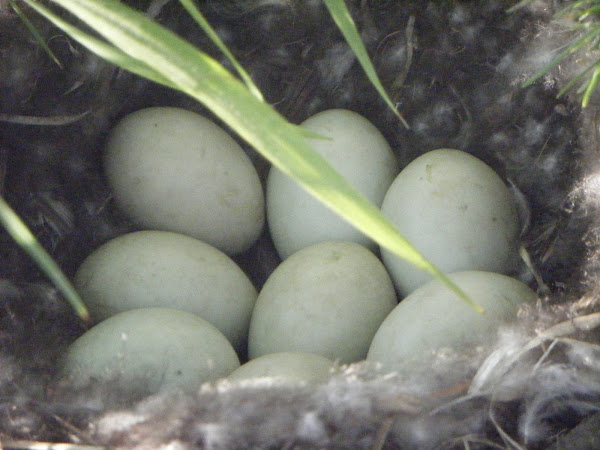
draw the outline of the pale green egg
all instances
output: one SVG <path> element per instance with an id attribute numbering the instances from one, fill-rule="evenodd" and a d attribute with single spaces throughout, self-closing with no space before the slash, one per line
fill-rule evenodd
<path id="1" fill-rule="evenodd" d="M 254 358 L 271 353 L 297 351 L 318 354 L 330 359 L 348 363 L 364 359 L 373 336 L 382 321 L 397 303 L 393 285 L 382 263 L 366 248 L 351 242 L 325 242 L 304 248 L 281 263 L 269 278 L 259 294 L 251 319 L 249 334 L 249 357 Z"/>
<path id="2" fill-rule="evenodd" d="M 433 358 L 446 350 L 459 354 L 471 352 L 477 346 L 489 344 L 497 338 L 497 331 L 501 325 L 516 320 L 518 308 L 522 303 L 535 301 L 536 294 L 526 285 L 520 281 L 504 275 L 494 273 L 477 271 L 468 271 L 450 274 L 449 278 L 473 300 L 485 309 L 485 313 L 479 313 L 438 280 L 434 280 L 417 289 L 399 303 L 383 322 L 374 337 L 368 353 L 368 360 L 382 363 L 388 371 L 396 370 L 403 373 L 428 369 Z"/>
<path id="3" fill-rule="evenodd" d="M 320 154 L 366 198 L 376 205 L 380 205 L 389 186 L 398 172 L 398 163 L 390 147 L 381 133 L 367 119 L 352 111 L 340 109 L 333 109 L 318 113 L 305 121 L 301 126 L 324 137 L 326 139 L 310 139 L 311 147 Z M 300 249 L 319 242 L 330 241 L 352 241 L 375 250 L 375 243 L 309 194 L 294 181 L 274 166 L 269 173 L 266 190 L 267 204 L 267 215 L 270 233 L 279 254 L 284 259 Z"/>
<path id="4" fill-rule="evenodd" d="M 229 254 L 238 253 L 250 247 L 260 235 L 264 222 L 264 199 L 262 186 L 253 164 L 237 142 L 213 122 L 193 112 L 178 108 L 166 107 L 150 107 L 127 115 L 112 129 L 105 146 L 105 172 L 117 205 L 138 224 L 144 228 L 178 232 L 197 238 Z"/>
<path id="5" fill-rule="evenodd" d="M 445 273 L 469 270 L 479 270 L 509 274 L 518 261 L 519 223 L 516 205 L 509 190 L 501 178 L 487 165 L 475 157 L 462 151 L 450 149 L 439 149 L 423 154 L 404 168 L 391 185 L 382 203 L 381 211 L 412 244 L 430 261 Z M 399 292 L 406 295 L 432 278 L 429 274 L 409 264 L 386 249 L 381 249 L 382 258 Z"/>
<path id="6" fill-rule="evenodd" d="M 89 255 L 80 266 L 75 276 L 75 284 L 95 320 L 103 320 L 119 312 L 144 307 L 165 307 L 187 311 L 198 315 L 217 327 L 239 352 L 245 345 L 251 313 L 257 296 L 256 289 L 241 269 L 223 252 L 199 240 L 180 234 L 162 231 L 139 231 L 120 236 L 104 244 Z"/>
<path id="7" fill-rule="evenodd" d="M 241 366 L 230 374 L 227 378 L 231 380 L 239 380 L 266 377 L 294 381 L 302 381 L 312 383 L 325 382 L 329 377 L 334 364 L 331 360 L 319 355 L 301 352 L 282 352 L 268 354 L 249 361 Z"/>
<path id="8" fill-rule="evenodd" d="M 228 340 L 212 325 L 199 317 L 187 312 L 163 308 L 143 308 L 120 313 L 101 322 L 79 337 L 68 349 L 63 359 L 59 384 L 74 389 L 79 389 L 95 383 L 110 383 L 112 387 L 127 396 L 138 396 L 156 393 L 164 389 L 181 389 L 188 392 L 195 392 L 203 383 L 225 377 L 239 366 L 239 360 Z"/>

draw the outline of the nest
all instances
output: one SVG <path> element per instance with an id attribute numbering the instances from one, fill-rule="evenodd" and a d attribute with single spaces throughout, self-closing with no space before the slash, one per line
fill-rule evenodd
<path id="1" fill-rule="evenodd" d="M 558 90 L 598 56 L 586 53 L 567 60 L 532 86 L 523 89 L 522 83 L 544 66 L 573 35 L 568 23 L 553 21 L 553 1 L 539 1 L 508 15 L 505 2 L 347 1 L 383 83 L 411 128 L 406 130 L 376 93 L 320 1 L 205 1 L 200 3 L 204 13 L 277 111 L 296 124 L 324 109 L 345 108 L 361 113 L 381 130 L 404 166 L 421 153 L 437 148 L 458 148 L 481 158 L 506 179 L 521 199 L 526 220 L 521 243 L 529 263 L 520 269 L 520 278 L 539 292 L 537 304 L 521 311 L 518 323 L 500 330 L 495 346 L 483 349 L 477 358 L 441 357 L 430 370 L 440 378 L 455 363 L 469 368 L 471 377 L 451 387 L 383 375 L 362 363 L 339 368 L 328 383 L 312 386 L 263 381 L 207 384 L 197 395 L 160 394 L 126 406 L 106 387 L 57 396 L 52 381 L 60 354 L 84 329 L 56 290 L 6 233 L 0 233 L 0 345 L 0 437 L 7 448 L 28 448 L 27 440 L 129 448 L 544 448 L 568 442 L 569 448 L 592 448 L 600 400 L 600 347 L 598 343 L 599 220 L 598 98 L 582 110 L 577 96 L 556 99 Z M 178 106 L 213 117 L 191 99 L 120 70 L 89 53 L 29 11 L 29 15 L 64 67 L 52 63 L 5 2 L 0 1 L 0 179 L 2 193 L 69 277 L 92 250 L 113 237 L 137 229 L 114 206 L 100 167 L 101 148 L 110 126 L 127 113 L 148 106 Z M 177 2 L 152 2 L 148 14 L 229 66 Z M 235 258 L 259 289 L 280 261 L 266 232 L 251 249 Z M 263 178 L 269 165 L 241 141 Z"/>

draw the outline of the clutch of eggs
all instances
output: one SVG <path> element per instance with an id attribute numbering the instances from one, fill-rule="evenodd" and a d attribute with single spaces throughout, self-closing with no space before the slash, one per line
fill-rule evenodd
<path id="1" fill-rule="evenodd" d="M 267 211 L 270 233 L 283 262 L 270 276 L 258 297 L 255 288 L 237 265 L 223 253 L 237 253 L 250 247 L 261 231 L 264 222 L 262 189 L 256 171 L 238 144 L 212 121 L 179 108 L 147 108 L 124 117 L 110 134 L 106 147 L 105 169 L 117 203 L 138 225 L 160 231 L 140 231 L 115 238 L 92 253 L 77 271 L 75 282 L 95 317 L 103 321 L 79 338 L 68 350 L 62 375 L 76 384 L 91 379 L 121 379 L 123 389 L 134 389 L 139 379 L 150 391 L 170 387 L 197 387 L 199 383 L 229 375 L 239 364 L 234 348 L 242 353 L 247 338 L 251 361 L 231 375 L 232 380 L 263 375 L 306 380 L 325 380 L 334 360 L 345 363 L 369 358 L 393 370 L 412 366 L 417 355 L 429 354 L 438 348 L 471 345 L 475 336 L 492 336 L 499 323 L 514 318 L 518 304 L 535 296 L 523 283 L 492 272 L 508 272 L 515 259 L 519 228 L 515 205 L 504 182 L 485 163 L 459 150 L 443 149 L 431 151 L 414 160 L 398 175 L 398 163 L 381 133 L 361 115 L 345 110 L 327 110 L 306 120 L 302 126 L 324 137 L 311 140 L 311 145 L 371 202 L 382 207 L 382 212 L 423 255 L 445 272 L 473 270 L 450 277 L 489 312 L 482 318 L 436 281 L 425 285 L 397 305 L 395 289 L 404 296 L 428 281 L 430 277 L 382 248 L 383 265 L 372 252 L 375 244 L 308 194 L 280 171 L 272 167 L 267 180 Z"/>

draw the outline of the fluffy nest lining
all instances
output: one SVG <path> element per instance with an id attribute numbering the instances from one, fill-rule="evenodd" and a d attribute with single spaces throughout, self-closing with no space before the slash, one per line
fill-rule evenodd
<path id="1" fill-rule="evenodd" d="M 437 148 L 458 148 L 480 157 L 505 178 L 522 198 L 526 224 L 521 241 L 532 264 L 514 270 L 539 293 L 538 304 L 522 311 L 518 324 L 501 330 L 494 347 L 478 349 L 478 356 L 440 355 L 427 379 L 399 379 L 361 363 L 340 368 L 327 384 L 311 386 L 263 381 L 206 385 L 195 397 L 169 392 L 123 406 L 108 386 L 56 396 L 52 383 L 58 356 L 84 330 L 56 291 L 5 233 L 1 234 L 0 297 L 2 309 L 0 327 L 0 437 L 6 448 L 29 448 L 32 441 L 62 442 L 85 447 L 164 448 L 542 448 L 567 442 L 569 448 L 590 448 L 600 402 L 600 350 L 598 332 L 600 163 L 598 157 L 597 98 L 583 111 L 576 97 L 555 98 L 559 89 L 598 56 L 586 53 L 568 60 L 531 87 L 521 88 L 523 82 L 550 61 L 573 35 L 567 23 L 553 22 L 553 1 L 540 1 L 507 15 L 505 2 L 348 1 L 382 81 L 412 128 L 404 129 L 374 91 L 320 1 L 201 1 L 201 8 L 272 104 L 294 123 L 328 108 L 348 108 L 365 116 L 381 129 L 403 166 L 423 152 Z M 109 239 L 135 229 L 114 207 L 100 167 L 101 145 L 111 125 L 123 115 L 146 106 L 178 106 L 212 116 L 193 100 L 109 66 L 29 12 L 30 16 L 64 66 L 63 70 L 50 62 L 5 3 L 0 1 L 0 171 L 1 191 L 68 275 L 72 275 L 85 256 Z M 147 13 L 217 58 L 222 58 L 176 2 L 153 1 Z M 235 258 L 259 289 L 279 261 L 266 233 L 251 250 Z M 444 374 L 458 365 L 469 369 L 472 376 L 455 386 L 443 385 Z M 269 166 L 246 145 L 263 178 Z"/>

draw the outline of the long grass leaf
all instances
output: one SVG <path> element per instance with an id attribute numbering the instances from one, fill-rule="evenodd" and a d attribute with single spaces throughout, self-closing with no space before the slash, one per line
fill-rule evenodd
<path id="1" fill-rule="evenodd" d="M 585 19 L 590 16 L 597 15 L 600 11 L 600 6 L 594 6 L 596 7 L 591 7 L 582 12 L 581 15 L 578 16 L 578 20 L 581 21 Z"/>
<path id="2" fill-rule="evenodd" d="M 589 41 L 600 35 L 600 26 L 579 37 L 564 50 L 538 72 L 527 80 L 521 87 L 527 87 L 531 85 L 544 75 L 563 60 L 570 54 L 575 52 Z"/>
<path id="3" fill-rule="evenodd" d="M 585 0 L 581 1 L 577 1 L 565 6 L 560 10 L 556 13 L 555 17 L 560 18 L 564 17 L 571 13 L 577 15 L 578 10 L 585 7 L 590 4 L 590 0 Z"/>
<path id="4" fill-rule="evenodd" d="M 585 48 L 588 50 L 597 50 L 600 46 L 600 26 L 594 21 L 585 21 L 588 17 L 597 15 L 600 10 L 597 0 L 594 1 L 586 0 L 575 1 L 559 10 L 553 18 L 557 21 L 561 19 L 567 17 L 576 22 L 570 27 L 572 31 L 579 30 L 585 30 L 582 34 L 572 42 L 557 56 L 541 70 L 528 79 L 523 85 L 524 88 L 532 84 L 557 65 L 569 55 Z M 590 70 L 595 69 L 591 77 L 581 85 L 577 92 L 582 94 L 582 107 L 586 107 L 594 91 L 600 82 L 600 60 L 597 60 L 582 71 L 568 82 L 558 93 L 557 98 L 563 95 L 576 84 L 580 82 Z M 509 9 L 509 12 L 530 2 L 530 0 L 520 2 L 520 3 L 514 7 Z"/>
<path id="5" fill-rule="evenodd" d="M 2 197 L 0 197 L 0 222 L 10 235 L 25 252 L 32 258 L 63 294 L 70 303 L 81 319 L 87 322 L 90 318 L 89 312 L 74 288 L 67 278 L 50 256 L 36 239 L 31 231 Z"/>
<path id="6" fill-rule="evenodd" d="M 557 94 L 557 98 L 561 97 L 576 84 L 584 78 L 587 73 L 599 65 L 599 61 L 596 61 L 587 67 L 576 76 L 571 79 Z"/>
<path id="7" fill-rule="evenodd" d="M 368 78 L 389 107 L 408 130 L 409 125 L 397 109 L 387 94 L 382 84 L 372 63 L 352 18 L 343 0 L 323 0 L 331 16 L 352 49 Z"/>
<path id="8" fill-rule="evenodd" d="M 50 58 L 62 69 L 63 67 L 59 60 L 48 46 L 36 28 L 31 22 L 14 0 L 9 0 L 11 6 L 26 27 L 33 36 L 34 38 L 43 49 Z"/>
<path id="9" fill-rule="evenodd" d="M 53 0 L 93 28 L 122 51 L 153 68 L 180 90 L 204 104 L 273 164 L 296 181 L 314 196 L 385 248 L 440 279 L 459 296 L 481 313 L 482 308 L 474 302 L 440 271 L 426 260 L 395 228 L 381 213 L 377 208 L 363 197 L 317 153 L 311 148 L 304 136 L 295 125 L 290 124 L 267 103 L 258 101 L 241 82 L 236 79 L 217 62 L 170 31 L 156 24 L 143 15 L 114 0 L 91 2 L 87 0 Z M 29 3 L 35 0 L 23 0 Z"/>
<path id="10" fill-rule="evenodd" d="M 582 106 L 585 108 L 588 104 L 593 93 L 596 87 L 600 81 L 600 67 L 596 67 L 585 91 L 582 100 Z"/>
<path id="11" fill-rule="evenodd" d="M 155 82 L 176 89 L 176 87 L 167 79 L 147 65 L 135 59 L 111 45 L 87 34 L 67 22 L 47 8 L 36 2 L 30 2 L 29 6 L 45 17 L 58 27 L 91 51 L 106 60 L 118 66 L 127 68 L 130 71 Z"/>
<path id="12" fill-rule="evenodd" d="M 180 2 L 192 17 L 212 41 L 226 57 L 230 62 L 248 88 L 256 98 L 262 101 L 264 100 L 262 94 L 259 89 L 255 84 L 250 76 L 238 62 L 202 14 L 200 10 L 194 4 L 193 0 L 179 0 Z"/>
<path id="13" fill-rule="evenodd" d="M 534 1 L 535 0 L 522 0 L 518 2 L 518 3 L 507 9 L 507 12 L 510 13 L 517 11 L 519 9 L 523 8 Z"/>

